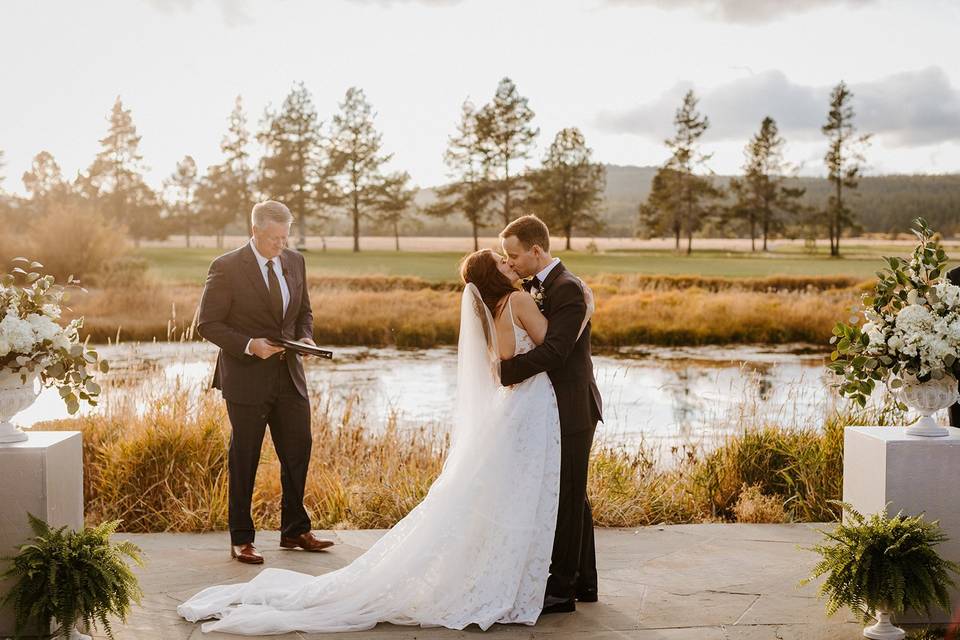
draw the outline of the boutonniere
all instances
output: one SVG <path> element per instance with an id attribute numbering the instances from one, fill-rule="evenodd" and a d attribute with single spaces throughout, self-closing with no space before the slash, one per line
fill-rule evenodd
<path id="1" fill-rule="evenodd" d="M 538 307 L 542 310 L 543 306 L 544 294 L 542 289 L 537 288 L 530 291 L 530 292 Z"/>

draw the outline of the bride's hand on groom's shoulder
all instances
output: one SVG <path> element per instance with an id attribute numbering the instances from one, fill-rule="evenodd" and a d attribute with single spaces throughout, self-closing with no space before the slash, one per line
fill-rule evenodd
<path id="1" fill-rule="evenodd" d="M 582 280 L 581 279 L 582 288 L 583 286 L 585 300 L 587 307 L 587 317 L 591 317 L 595 309 L 595 297 L 593 292 L 589 285 Z"/>

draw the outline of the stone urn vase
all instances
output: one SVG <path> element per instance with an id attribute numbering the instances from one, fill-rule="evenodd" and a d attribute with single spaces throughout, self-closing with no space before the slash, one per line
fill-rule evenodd
<path id="1" fill-rule="evenodd" d="M 36 383 L 38 373 L 31 374 L 27 377 L 26 382 L 22 382 L 20 374 L 7 370 L 1 370 L 0 375 L 0 444 L 19 442 L 27 440 L 28 436 L 24 431 L 10 422 L 11 417 L 33 404 L 39 394 Z"/>
<path id="2" fill-rule="evenodd" d="M 932 416 L 939 410 L 947 408 L 957 401 L 960 396 L 957 379 L 950 375 L 945 375 L 940 380 L 934 379 L 924 382 L 919 381 L 912 374 L 905 374 L 901 376 L 902 385 L 897 391 L 901 400 L 910 408 L 921 415 L 917 421 L 907 428 L 906 433 L 910 435 L 933 437 L 945 436 L 949 433 L 946 427 L 939 425 Z"/>
<path id="3" fill-rule="evenodd" d="M 905 631 L 902 629 L 893 625 L 890 620 L 890 614 L 886 612 L 882 612 L 878 611 L 876 617 L 877 622 L 874 625 L 866 627 L 863 632 L 863 636 L 872 640 L 902 640 L 905 636 Z"/>

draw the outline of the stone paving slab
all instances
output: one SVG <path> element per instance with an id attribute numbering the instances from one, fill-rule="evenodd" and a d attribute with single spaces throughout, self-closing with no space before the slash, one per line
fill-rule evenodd
<path id="1" fill-rule="evenodd" d="M 414 640 L 491 637 L 610 640 L 849 640 L 862 638 L 862 627 L 848 614 L 826 618 L 814 585 L 797 586 L 815 564 L 816 555 L 800 548 L 818 542 L 820 525 L 792 524 L 782 525 L 706 524 L 596 530 L 601 602 L 578 605 L 577 613 L 543 616 L 536 625 L 495 625 L 485 633 L 474 626 L 462 631 L 383 624 L 367 632 L 335 634 L 290 634 L 268 637 L 285 640 L 316 640 L 320 638 Z M 118 534 L 116 538 L 129 539 L 144 549 L 147 565 L 137 571 L 146 596 L 126 624 L 118 623 L 114 629 L 117 640 L 222 640 L 242 637 L 222 633 L 202 634 L 199 624 L 190 624 L 177 617 L 176 606 L 205 586 L 249 580 L 262 568 L 241 564 L 229 558 L 229 541 L 226 533 L 198 534 Z M 268 566 L 319 574 L 344 566 L 371 546 L 384 531 L 333 531 L 320 534 L 338 542 L 326 553 L 280 550 L 277 532 L 260 532 L 256 540 Z"/>

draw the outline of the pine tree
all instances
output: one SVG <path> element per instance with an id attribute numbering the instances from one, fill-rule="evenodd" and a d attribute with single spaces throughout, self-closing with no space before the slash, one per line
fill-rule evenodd
<path id="1" fill-rule="evenodd" d="M 528 99 L 520 95 L 516 86 L 510 78 L 503 78 L 500 82 L 492 102 L 482 108 L 477 117 L 478 134 L 486 146 L 497 179 L 500 193 L 502 221 L 505 227 L 513 218 L 513 208 L 517 201 L 514 194 L 521 195 L 524 190 L 524 183 L 519 180 L 522 170 L 511 164 L 530 157 L 539 128 L 534 128 L 531 123 L 535 115 L 528 105 Z"/>
<path id="2" fill-rule="evenodd" d="M 374 217 L 379 188 L 383 183 L 382 166 L 391 159 L 392 154 L 381 155 L 382 137 L 375 127 L 374 122 L 375 115 L 362 90 L 352 86 L 346 93 L 344 102 L 340 104 L 340 111 L 333 117 L 329 141 L 328 160 L 336 173 L 344 204 L 352 220 L 353 232 L 353 252 L 359 252 L 360 219 Z"/>
<path id="3" fill-rule="evenodd" d="M 312 216 L 313 180 L 321 151 L 321 126 L 309 92 L 301 81 L 291 90 L 278 114 L 272 114 L 268 109 L 265 113 L 262 131 L 256 136 L 266 149 L 260 163 L 259 189 L 266 197 L 282 201 L 291 208 L 296 219 L 299 239 L 298 246 L 302 248 L 306 243 L 307 219 Z"/>
<path id="4" fill-rule="evenodd" d="M 27 192 L 30 196 L 28 206 L 34 216 L 45 217 L 56 204 L 62 204 L 70 194 L 69 184 L 64 180 L 61 169 L 51 153 L 42 151 L 34 156 L 30 169 L 23 174 L 22 181 Z"/>
<path id="5" fill-rule="evenodd" d="M 185 238 L 185 246 L 190 248 L 191 232 L 196 222 L 196 208 L 195 197 L 198 184 L 197 167 L 193 158 L 187 154 L 177 165 L 173 174 L 165 181 L 164 185 L 171 195 L 170 212 L 177 228 L 183 231 Z"/>
<path id="6" fill-rule="evenodd" d="M 108 118 L 109 126 L 107 135 L 100 140 L 101 149 L 86 173 L 79 175 L 75 186 L 109 219 L 125 224 L 138 246 L 142 238 L 163 235 L 159 223 L 159 205 L 157 196 L 145 183 L 142 173 L 145 169 L 139 149 L 140 140 L 129 109 L 125 109 L 118 95 Z"/>
<path id="7" fill-rule="evenodd" d="M 406 172 L 387 175 L 379 188 L 375 206 L 378 213 L 378 221 L 391 229 L 395 238 L 395 251 L 400 251 L 399 237 L 401 224 L 415 213 L 414 199 L 417 191 L 407 186 L 411 176 Z"/>
<path id="8" fill-rule="evenodd" d="M 677 180 L 666 182 L 675 186 L 680 203 L 680 225 L 687 238 L 686 254 L 692 253 L 692 235 L 702 224 L 706 216 L 711 212 L 710 201 L 720 197 L 720 191 L 708 180 L 694 173 L 698 167 L 705 167 L 710 155 L 701 152 L 699 140 L 709 127 L 709 119 L 696 110 L 698 100 L 691 89 L 685 94 L 682 105 L 676 111 L 674 121 L 676 132 L 673 138 L 665 142 L 672 151 L 672 155 L 665 166 L 673 171 Z"/>
<path id="9" fill-rule="evenodd" d="M 602 203 L 605 184 L 605 169 L 603 165 L 592 162 L 590 148 L 586 146 L 584 135 L 576 128 L 567 128 L 558 132 L 544 159 L 542 168 L 531 173 L 529 178 L 532 188 L 531 201 L 540 216 L 550 227 L 562 230 L 566 240 L 566 249 L 571 250 L 571 234 L 575 228 L 592 231 L 600 227 L 598 215 Z"/>
<path id="10" fill-rule="evenodd" d="M 480 229 L 489 225 L 490 206 L 494 196 L 491 163 L 486 147 L 478 132 L 477 110 L 468 99 L 461 107 L 461 119 L 458 124 L 457 133 L 448 139 L 448 146 L 444 157 L 452 182 L 437 189 L 438 200 L 425 209 L 429 215 L 444 217 L 456 212 L 461 213 L 471 224 L 475 252 L 479 247 L 478 237 Z"/>
<path id="11" fill-rule="evenodd" d="M 825 212 L 826 224 L 830 241 L 830 254 L 835 257 L 839 256 L 840 239 L 844 229 L 854 229 L 859 226 L 844 199 L 844 189 L 855 189 L 861 176 L 864 159 L 863 151 L 869 141 L 870 135 L 856 136 L 856 128 L 853 123 L 855 113 L 851 104 L 853 95 L 842 80 L 832 91 L 827 122 L 822 126 L 822 133 L 828 138 L 829 146 L 824 158 L 828 173 L 828 178 L 834 190 L 829 200 Z"/>
<path id="12" fill-rule="evenodd" d="M 220 148 L 226 157 L 224 161 L 225 171 L 230 177 L 234 185 L 232 192 L 233 196 L 225 205 L 234 207 L 237 215 L 242 216 L 246 223 L 248 237 L 252 235 L 250 212 L 253 205 L 252 170 L 250 166 L 248 146 L 250 142 L 250 134 L 247 128 L 247 120 L 243 109 L 242 96 L 238 95 L 235 100 L 235 105 L 228 119 L 228 130 L 222 139 Z"/>
<path id="13" fill-rule="evenodd" d="M 756 250 L 755 242 L 759 225 L 763 251 L 768 251 L 768 237 L 773 232 L 781 232 L 784 228 L 783 213 L 794 214 L 799 211 L 799 199 L 806 191 L 801 188 L 788 188 L 783 185 L 785 166 L 782 155 L 785 142 L 780 135 L 775 121 L 768 116 L 762 121 L 760 130 L 745 147 L 744 177 L 730 180 L 730 189 L 736 200 L 727 213 L 728 217 L 746 221 L 750 234 L 752 251 Z"/>
<path id="14" fill-rule="evenodd" d="M 225 231 L 227 226 L 236 220 L 238 213 L 236 206 L 236 182 L 235 177 L 231 172 L 227 163 L 222 163 L 209 166 L 207 172 L 197 186 L 195 196 L 197 218 L 203 225 L 215 234 L 217 248 L 222 248 Z"/>

